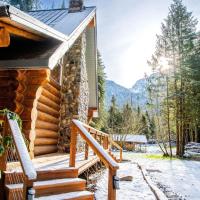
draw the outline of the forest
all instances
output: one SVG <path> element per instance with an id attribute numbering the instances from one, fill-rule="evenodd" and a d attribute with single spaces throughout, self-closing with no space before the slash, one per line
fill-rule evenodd
<path id="1" fill-rule="evenodd" d="M 128 105 L 124 105 L 123 109 L 118 108 L 115 97 L 113 95 L 110 108 L 106 111 L 103 105 L 103 91 L 105 76 L 103 72 L 104 67 L 100 55 L 98 60 L 99 76 L 99 84 L 102 88 L 99 93 L 100 105 L 100 117 L 96 122 L 96 126 L 110 133 L 133 134 L 146 134 L 148 138 L 152 138 L 156 139 L 164 155 L 172 156 L 172 151 L 171 142 L 176 141 L 176 155 L 181 157 L 184 155 L 185 145 L 189 142 L 200 142 L 200 110 L 199 106 L 200 102 L 200 73 L 199 69 L 200 65 L 200 33 L 197 29 L 198 20 L 187 9 L 183 4 L 181 0 L 174 0 L 170 6 L 168 14 L 161 25 L 161 32 L 157 36 L 156 48 L 152 58 L 147 61 L 153 72 L 153 78 L 146 77 L 148 83 L 146 88 L 149 98 L 145 109 Z"/>

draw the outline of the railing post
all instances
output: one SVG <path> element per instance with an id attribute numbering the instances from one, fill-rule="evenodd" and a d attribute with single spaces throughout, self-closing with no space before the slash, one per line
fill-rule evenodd
<path id="1" fill-rule="evenodd" d="M 24 198 L 23 196 L 24 200 L 34 200 L 35 198 L 35 189 L 33 187 L 33 181 L 30 181 L 26 180 L 24 184 Z"/>
<path id="2" fill-rule="evenodd" d="M 122 157 L 122 149 L 120 149 L 120 161 L 121 163 L 123 158 Z"/>
<path id="3" fill-rule="evenodd" d="M 89 152 L 89 146 L 86 141 L 85 146 L 85 160 L 88 160 Z M 88 127 L 88 131 L 90 134 L 90 129 Z"/>
<path id="4" fill-rule="evenodd" d="M 109 137 L 107 135 L 106 142 L 106 149 L 109 149 Z"/>
<path id="5" fill-rule="evenodd" d="M 85 145 L 85 160 L 89 159 L 88 158 L 89 152 L 89 147 L 87 143 Z"/>
<path id="6" fill-rule="evenodd" d="M 5 187 L 5 176 L 4 171 L 6 171 L 7 159 L 8 152 L 7 149 L 1 157 L 0 155 L 0 177 L 1 175 L 0 182 L 0 199 L 5 199 L 5 191 L 4 193 Z M 1 119 L 4 121 L 3 132 L 2 134 L 5 136 L 8 135 L 7 130 L 8 130 L 8 126 L 7 119 L 3 118 Z"/>
<path id="7" fill-rule="evenodd" d="M 0 173 L 0 177 L 1 175 L 0 182 L 0 192 L 1 190 L 0 195 L 0 199 L 5 199 L 5 191 L 4 193 L 5 189 L 5 176 L 4 171 L 6 171 L 6 167 L 7 157 L 6 159 L 7 155 L 6 156 L 7 152 L 5 152 L 4 155 L 3 154 L 0 158 L 0 170 L 1 168 Z"/>
<path id="8" fill-rule="evenodd" d="M 114 178 L 116 175 L 116 170 L 112 170 L 110 167 L 108 170 L 108 200 L 116 200 L 116 188 L 114 186 Z"/>
<path id="9" fill-rule="evenodd" d="M 70 159 L 69 166 L 71 167 L 75 167 L 76 158 L 76 154 L 77 138 L 77 130 L 74 124 L 72 124 L 71 129 L 71 135 L 70 150 Z"/>
<path id="10" fill-rule="evenodd" d="M 97 140 L 97 133 L 95 131 L 94 135 L 94 139 Z M 95 153 L 95 151 L 93 155 L 97 155 Z"/>
<path id="11" fill-rule="evenodd" d="M 101 132 L 100 139 L 100 144 L 102 147 L 102 134 Z"/>

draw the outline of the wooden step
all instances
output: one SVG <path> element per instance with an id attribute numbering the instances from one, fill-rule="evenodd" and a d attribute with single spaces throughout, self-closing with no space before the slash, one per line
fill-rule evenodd
<path id="1" fill-rule="evenodd" d="M 73 178 L 77 178 L 78 176 L 78 168 L 68 168 L 64 169 L 57 169 L 41 170 L 37 171 L 37 181 L 41 181 L 48 180 L 56 179 Z M 18 173 L 12 172 L 6 172 L 8 171 L 4 172 L 5 178 L 5 184 L 15 184 L 16 182 L 11 182 L 11 180 L 15 180 L 17 176 L 17 184 L 18 183 L 22 183 L 23 181 L 23 177 L 24 177 L 22 172 L 16 172 Z"/>
<path id="2" fill-rule="evenodd" d="M 57 195 L 47 196 L 36 198 L 34 199 L 37 200 L 94 200 L 94 194 L 88 191 L 78 191 L 80 192 L 75 192 L 65 193 Z"/>
<path id="3" fill-rule="evenodd" d="M 65 179 L 57 179 L 42 181 L 38 181 L 34 183 L 34 188 L 36 191 L 36 197 L 38 197 L 46 195 L 51 195 L 65 193 L 70 192 L 81 191 L 85 190 L 85 187 L 86 181 L 82 179 L 78 178 L 67 178 Z M 7 185 L 5 186 L 7 197 L 8 200 L 13 200 L 15 197 L 15 193 L 19 192 L 19 190 L 22 194 L 23 190 L 23 184 L 10 184 L 12 185 Z"/>

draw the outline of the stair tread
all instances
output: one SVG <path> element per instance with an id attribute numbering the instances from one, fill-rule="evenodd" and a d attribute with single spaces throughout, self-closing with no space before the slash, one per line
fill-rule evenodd
<path id="1" fill-rule="evenodd" d="M 74 183 L 85 182 L 85 180 L 78 178 L 66 178 L 64 179 L 58 179 L 48 180 L 42 181 L 38 181 L 34 183 L 34 187 L 47 186 L 56 185 L 60 185 L 61 183 L 61 185 L 70 183 Z M 5 186 L 9 189 L 14 189 L 23 188 L 23 184 L 19 183 L 21 184 L 9 184 Z"/>
<path id="2" fill-rule="evenodd" d="M 87 191 L 79 191 L 77 192 L 72 192 L 60 194 L 56 195 L 46 196 L 35 198 L 35 200 L 61 200 L 66 199 L 64 200 L 71 199 L 77 199 L 81 197 L 88 196 L 94 197 L 92 196 L 95 195 L 91 192 Z"/>

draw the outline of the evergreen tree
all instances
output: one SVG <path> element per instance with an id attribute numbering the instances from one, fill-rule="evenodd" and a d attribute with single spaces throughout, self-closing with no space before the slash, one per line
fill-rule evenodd
<path id="1" fill-rule="evenodd" d="M 6 2 L 20 9 L 20 10 L 27 11 L 35 9 L 38 9 L 40 7 L 40 3 L 39 0 L 7 0 Z"/>
<path id="2" fill-rule="evenodd" d="M 62 1 L 61 9 L 67 8 L 65 6 L 65 0 Z"/>
<path id="3" fill-rule="evenodd" d="M 189 121 L 188 118 L 190 114 L 189 104 L 191 107 L 191 86 L 192 78 L 191 69 L 194 68 L 194 56 L 196 53 L 197 34 L 196 30 L 197 20 L 193 17 L 191 12 L 188 12 L 186 7 L 183 5 L 181 0 L 174 0 L 169 9 L 169 13 L 167 17 L 161 27 L 161 34 L 157 36 L 157 41 L 156 50 L 154 55 L 150 63 L 154 70 L 160 73 L 161 69 L 165 67 L 162 61 L 164 58 L 165 64 L 172 68 L 169 70 L 165 70 L 164 79 L 166 89 L 166 93 L 162 100 L 162 106 L 160 118 L 166 128 L 168 135 L 169 143 L 171 139 L 171 132 L 175 132 L 177 137 L 176 136 L 177 146 L 177 155 L 183 156 L 184 152 L 184 147 L 186 140 L 186 127 L 190 126 L 190 122 L 192 118 L 192 114 Z M 197 60 L 200 58 L 196 58 Z"/>
<path id="4" fill-rule="evenodd" d="M 119 109 L 116 104 L 116 100 L 115 96 L 112 96 L 111 103 L 111 105 L 108 111 L 108 121 L 107 119 L 108 125 L 108 131 L 110 134 L 114 134 L 121 133 L 122 116 Z"/>
<path id="5" fill-rule="evenodd" d="M 107 130 L 106 129 L 107 123 L 107 112 L 106 112 L 104 103 L 105 99 L 105 87 L 106 75 L 104 71 L 105 71 L 105 67 L 102 60 L 100 52 L 98 50 L 97 55 L 97 67 L 98 85 L 98 96 L 99 110 L 99 114 L 98 118 L 94 119 L 92 125 L 96 127 L 94 128 L 101 129 L 103 131 Z"/>

